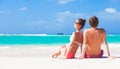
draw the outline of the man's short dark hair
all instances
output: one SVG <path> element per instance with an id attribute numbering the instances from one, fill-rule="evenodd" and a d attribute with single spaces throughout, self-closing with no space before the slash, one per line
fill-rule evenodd
<path id="1" fill-rule="evenodd" d="M 89 23 L 91 27 L 97 27 L 99 22 L 98 18 L 96 16 L 92 16 L 89 20 Z"/>

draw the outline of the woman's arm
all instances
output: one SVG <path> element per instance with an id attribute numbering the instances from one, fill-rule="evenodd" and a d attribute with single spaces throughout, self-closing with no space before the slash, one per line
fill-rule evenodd
<path id="1" fill-rule="evenodd" d="M 74 43 L 75 37 L 75 32 L 73 32 L 70 38 L 70 42 L 67 46 L 67 51 L 65 57 L 67 57 L 67 55 L 71 50 Z"/>
<path id="2" fill-rule="evenodd" d="M 75 32 L 73 32 L 70 38 L 70 44 L 68 45 L 72 46 L 75 40 Z"/>

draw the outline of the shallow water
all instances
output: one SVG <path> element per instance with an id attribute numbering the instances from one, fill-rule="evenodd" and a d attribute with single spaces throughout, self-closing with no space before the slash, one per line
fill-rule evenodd
<path id="1" fill-rule="evenodd" d="M 70 35 L 1 35 L 0 38 L 0 46 L 3 45 L 1 46 L 8 45 L 35 45 L 38 46 L 36 45 L 45 46 L 50 46 L 61 45 L 68 44 L 70 40 L 69 41 Z M 115 43 L 119 44 L 120 42 L 120 35 L 107 35 L 107 42 L 111 44 L 117 44 Z"/>

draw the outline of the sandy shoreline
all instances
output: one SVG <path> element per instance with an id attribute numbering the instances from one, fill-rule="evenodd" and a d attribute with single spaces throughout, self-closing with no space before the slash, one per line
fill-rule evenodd
<path id="1" fill-rule="evenodd" d="M 59 57 L 55 59 L 51 58 L 50 55 L 52 53 L 58 49 L 60 47 L 48 47 L 32 46 L 20 46 L 22 47 L 16 46 L 18 47 L 14 46 L 10 47 L 4 46 L 5 47 L 0 47 L 0 69 L 42 69 L 40 68 L 47 69 L 66 69 L 64 68 L 69 69 L 67 68 L 72 69 L 105 69 L 103 68 L 112 69 L 120 69 L 120 65 L 119 67 L 120 62 L 120 58 L 112 59 L 111 60 L 107 58 L 100 58 L 86 59 L 82 60 L 74 59 L 63 59 L 60 57 Z M 110 47 L 111 54 L 118 57 L 120 56 L 120 47 Z M 76 56 L 77 58 L 79 55 L 79 51 L 78 49 Z M 106 52 L 105 55 L 103 56 L 106 56 Z"/>
<path id="2" fill-rule="evenodd" d="M 20 45 L 16 46 L 0 46 L 0 57 L 18 57 L 16 56 L 21 57 L 28 57 L 26 56 L 31 57 L 50 57 L 51 54 L 60 48 L 60 46 L 41 46 L 37 45 L 39 46 L 31 45 L 26 45 L 18 46 Z M 119 56 L 120 54 L 119 55 L 120 49 L 120 47 L 119 46 L 113 47 L 115 46 L 111 46 L 109 47 L 110 49 L 111 54 Z M 80 50 L 78 47 L 78 50 L 76 54 L 76 57 L 80 56 Z M 106 52 L 104 51 L 104 55 L 106 56 Z M 104 50 L 104 47 L 102 49 Z"/>

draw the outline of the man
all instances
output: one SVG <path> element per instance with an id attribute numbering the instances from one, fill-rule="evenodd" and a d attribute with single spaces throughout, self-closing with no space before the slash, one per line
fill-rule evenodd
<path id="1" fill-rule="evenodd" d="M 106 50 L 109 58 L 112 58 L 109 51 L 108 45 L 106 41 L 106 34 L 105 30 L 101 28 L 97 28 L 99 22 L 97 17 L 93 16 L 89 19 L 89 23 L 91 27 L 90 29 L 86 29 L 84 32 L 83 37 L 84 35 L 83 41 L 82 54 L 80 58 L 82 59 L 85 58 L 101 58 L 103 55 L 103 50 L 101 48 L 101 44 L 104 43 L 105 45 Z"/>

